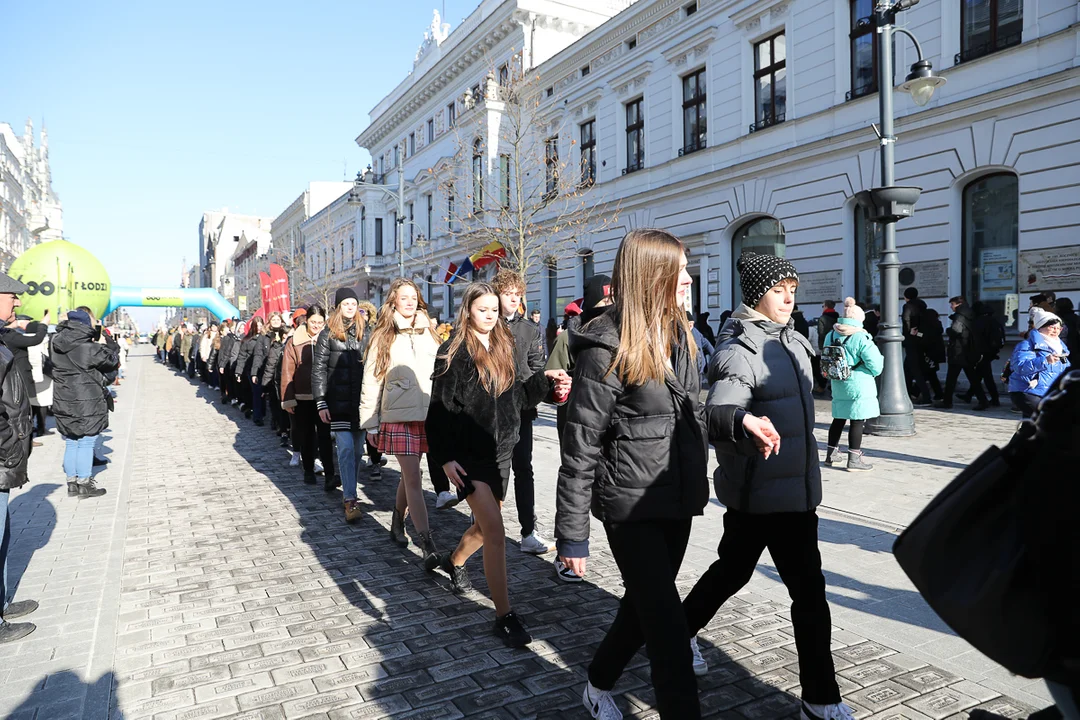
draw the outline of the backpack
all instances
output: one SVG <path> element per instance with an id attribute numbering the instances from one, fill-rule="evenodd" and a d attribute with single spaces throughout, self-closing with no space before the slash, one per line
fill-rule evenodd
<path id="1" fill-rule="evenodd" d="M 832 333 L 832 344 L 823 345 L 820 362 L 822 376 L 828 380 L 845 381 L 851 377 L 852 367 L 848 360 L 843 346 L 845 341 L 838 341 L 836 334 Z"/>

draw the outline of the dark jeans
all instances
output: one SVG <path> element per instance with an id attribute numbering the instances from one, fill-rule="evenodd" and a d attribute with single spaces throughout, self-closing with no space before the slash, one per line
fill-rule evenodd
<path id="1" fill-rule="evenodd" d="M 334 474 L 335 461 L 333 441 L 329 425 L 320 420 L 314 400 L 299 400 L 295 409 L 292 426 L 294 447 L 301 452 L 302 464 L 305 473 L 313 472 L 316 454 L 316 449 L 322 462 L 326 476 L 331 478 Z"/>
<path id="2" fill-rule="evenodd" d="M 251 383 L 249 378 L 249 384 L 253 413 L 253 421 L 260 422 L 263 420 L 265 413 L 265 402 L 263 394 L 263 388 L 261 384 L 257 383 Z"/>
<path id="3" fill-rule="evenodd" d="M 778 573 L 787 588 L 792 601 L 791 613 L 798 655 L 803 699 L 808 703 L 825 705 L 841 702 L 831 651 L 831 617 L 826 595 L 817 535 L 818 518 L 815 512 L 794 513 L 750 514 L 728 509 L 724 516 L 724 533 L 718 548 L 719 557 L 699 580 L 684 602 L 687 623 L 692 636 L 705 627 L 724 603 L 749 582 L 764 548 L 768 548 Z"/>
<path id="4" fill-rule="evenodd" d="M 993 357 L 983 357 L 974 369 L 974 383 L 973 387 L 980 384 L 985 387 L 986 391 L 992 402 L 996 404 L 1000 402 L 999 392 L 996 379 L 993 370 Z M 972 392 L 969 391 L 969 398 Z"/>
<path id="5" fill-rule="evenodd" d="M 535 529 L 535 500 L 533 463 L 533 433 L 534 411 L 530 410 L 521 414 L 520 431 L 519 439 L 514 448 L 511 465 L 514 478 L 514 492 L 522 538 L 531 535 Z"/>
<path id="6" fill-rule="evenodd" d="M 864 428 L 865 420 L 850 420 L 851 426 L 849 432 L 849 439 L 848 446 L 850 450 L 860 450 Z M 828 446 L 834 448 L 838 447 L 844 428 L 848 421 L 842 418 L 835 418 L 830 427 L 828 437 Z"/>
<path id="7" fill-rule="evenodd" d="M 652 678 L 660 716 L 666 720 L 695 720 L 701 717 L 696 680 L 693 674 L 689 639 L 693 634 L 688 630 L 675 581 L 689 540 L 691 519 L 605 524 L 609 546 L 623 578 L 625 589 L 616 617 L 599 647 L 588 669 L 589 680 L 598 689 L 611 690 L 632 657 L 644 643 L 650 659 Z"/>
<path id="8" fill-rule="evenodd" d="M 1020 410 L 1025 419 L 1032 417 L 1043 397 L 1036 396 L 1028 393 L 1014 391 L 1009 393 L 1015 407 Z"/>
<path id="9" fill-rule="evenodd" d="M 32 406 L 32 413 L 34 424 L 34 430 L 37 435 L 44 435 L 47 431 L 47 410 L 45 406 L 41 406 Z"/>
<path id="10" fill-rule="evenodd" d="M 442 467 L 432 460 L 430 453 L 427 455 L 428 469 L 432 480 L 432 484 L 436 493 L 447 492 L 451 491 L 448 478 Z M 377 451 L 372 455 L 373 448 L 369 445 L 369 455 L 374 463 L 382 456 Z"/>
<path id="11" fill-rule="evenodd" d="M 269 387 L 264 390 L 267 397 L 270 408 L 273 425 L 279 433 L 284 433 L 288 431 L 289 427 L 289 414 L 282 409 L 274 387 Z"/>
<path id="12" fill-rule="evenodd" d="M 978 377 L 974 372 L 971 366 L 961 364 L 957 362 L 949 362 L 948 367 L 944 392 L 944 400 L 946 404 L 951 405 L 953 401 L 956 383 L 962 370 L 969 382 L 972 393 L 977 400 L 979 405 L 983 405 L 987 404 L 987 400 L 980 385 Z"/>
<path id="13" fill-rule="evenodd" d="M 927 371 L 924 355 L 921 349 L 911 344 L 905 343 L 904 369 L 909 395 L 917 395 L 922 401 L 929 401 L 931 397 L 926 375 Z"/>

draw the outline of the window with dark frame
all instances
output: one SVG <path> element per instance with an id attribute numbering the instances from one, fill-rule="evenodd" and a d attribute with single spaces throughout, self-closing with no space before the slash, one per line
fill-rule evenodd
<path id="1" fill-rule="evenodd" d="M 707 146 L 707 125 L 706 70 L 703 68 L 682 78 L 683 92 L 683 106 L 684 143 L 679 152 L 680 156 L 701 150 Z"/>
<path id="2" fill-rule="evenodd" d="M 384 247 L 383 235 L 384 231 L 384 223 L 383 218 L 375 218 L 375 244 L 374 253 L 377 257 L 383 255 Z"/>
<path id="3" fill-rule="evenodd" d="M 426 223 L 427 235 L 429 239 L 433 236 L 433 212 L 434 204 L 433 195 L 430 193 L 426 195 Z"/>
<path id="4" fill-rule="evenodd" d="M 551 136 L 545 142 L 545 192 L 544 199 L 549 200 L 555 197 L 558 192 L 558 179 L 559 171 L 558 167 L 559 159 L 558 136 Z"/>
<path id="5" fill-rule="evenodd" d="M 585 250 L 580 253 L 580 257 L 582 270 L 583 283 L 586 283 L 595 276 L 595 260 L 593 250 Z M 581 292 L 585 292 L 583 288 Z"/>
<path id="6" fill-rule="evenodd" d="M 955 56 L 954 63 L 958 64 L 979 58 L 1022 43 L 1023 13 L 1023 0 L 961 0 L 961 51 Z"/>
<path id="7" fill-rule="evenodd" d="M 414 203 L 410 202 L 408 205 L 408 218 L 409 224 L 408 235 L 410 247 L 413 244 L 414 240 L 415 216 L 414 218 Z"/>
<path id="8" fill-rule="evenodd" d="M 596 153 L 595 118 L 580 125 L 581 176 L 580 185 L 584 187 L 594 185 L 596 178 Z"/>
<path id="9" fill-rule="evenodd" d="M 484 181 L 483 158 L 483 149 L 481 140 L 478 138 L 473 142 L 472 167 L 472 191 L 473 201 L 472 206 L 474 214 L 483 212 L 484 200 Z"/>
<path id="10" fill-rule="evenodd" d="M 626 45 L 628 50 L 632 50 L 636 49 L 637 45 L 637 38 L 635 37 L 626 41 Z"/>
<path id="11" fill-rule="evenodd" d="M 545 272 L 548 294 L 548 317 L 557 319 L 561 314 L 558 307 L 558 271 L 557 260 L 554 258 L 549 258 L 544 261 Z"/>
<path id="12" fill-rule="evenodd" d="M 644 136 L 645 122 L 642 110 L 643 102 L 642 97 L 625 104 L 626 116 L 626 167 L 622 174 L 631 173 L 644 168 Z"/>
<path id="13" fill-rule="evenodd" d="M 684 8 L 686 17 L 692 15 L 696 13 L 699 5 L 695 2 L 691 3 Z"/>
<path id="14" fill-rule="evenodd" d="M 508 87 L 510 80 L 509 64 L 505 63 L 497 69 L 497 79 L 498 85 L 504 88 Z"/>
<path id="15" fill-rule="evenodd" d="M 427 120 L 427 142 L 430 143 L 434 141 L 435 137 L 434 126 L 434 121 L 432 117 Z"/>
<path id="16" fill-rule="evenodd" d="M 587 65 L 588 66 L 585 66 L 580 69 L 580 73 L 581 77 L 585 77 L 589 75 L 591 71 L 591 67 Z"/>
<path id="17" fill-rule="evenodd" d="M 878 37 L 874 17 L 874 0 L 850 0 L 850 48 L 851 88 L 847 95 L 848 100 L 853 99 L 877 92 L 878 88 Z"/>
<path id="18" fill-rule="evenodd" d="M 408 137 L 408 148 L 407 157 L 415 156 L 416 148 L 415 133 L 411 132 Z"/>
<path id="19" fill-rule="evenodd" d="M 755 71 L 754 76 L 755 104 L 755 123 L 749 127 L 751 133 L 784 122 L 786 114 L 786 38 L 783 31 L 754 44 Z"/>
<path id="20" fill-rule="evenodd" d="M 1004 318 L 1006 295 L 1018 292 L 1017 266 L 1020 212 L 1018 176 L 1006 171 L 978 177 L 964 186 L 962 194 L 961 271 L 961 293 L 970 303 L 981 302 L 990 307 L 995 316 Z"/>
<path id="21" fill-rule="evenodd" d="M 396 168 L 400 166 L 400 156 L 401 144 L 395 144 L 393 148 L 392 155 L 392 167 Z"/>
<path id="22" fill-rule="evenodd" d="M 878 267 L 883 252 L 884 240 L 882 225 L 870 220 L 869 210 L 857 204 L 854 209 L 855 288 L 856 300 L 878 305 L 881 301 L 881 274 Z"/>
<path id="23" fill-rule="evenodd" d="M 509 209 L 511 205 L 511 159 L 510 155 L 502 154 L 499 159 L 500 163 L 500 204 L 505 209 Z"/>
<path id="24" fill-rule="evenodd" d="M 454 185 L 450 184 L 447 190 L 447 228 L 448 232 L 454 232 L 455 226 L 456 200 L 456 193 Z"/>
<path id="25" fill-rule="evenodd" d="M 448 129 L 456 128 L 456 103 L 452 101 L 447 107 L 447 125 Z"/>

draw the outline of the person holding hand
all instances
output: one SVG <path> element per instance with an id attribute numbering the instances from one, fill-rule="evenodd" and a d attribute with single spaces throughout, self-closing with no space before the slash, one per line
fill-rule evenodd
<path id="1" fill-rule="evenodd" d="M 483 546 L 484 571 L 496 610 L 494 634 L 510 647 L 521 647 L 532 641 L 517 615 L 511 611 L 507 583 L 505 541 L 502 507 L 506 495 L 514 450 L 519 438 L 522 414 L 553 394 L 569 393 L 570 379 L 564 370 L 538 371 L 523 379 L 516 370 L 514 337 L 508 325 L 500 319 L 500 295 L 492 285 L 474 282 L 466 288 L 454 334 L 439 349 L 433 376 L 432 396 L 426 420 L 426 430 L 431 458 L 440 466 L 472 511 L 475 519 L 455 550 L 439 559 L 442 569 L 450 576 L 453 592 L 461 593 L 472 587 L 464 566 L 469 557 Z"/>

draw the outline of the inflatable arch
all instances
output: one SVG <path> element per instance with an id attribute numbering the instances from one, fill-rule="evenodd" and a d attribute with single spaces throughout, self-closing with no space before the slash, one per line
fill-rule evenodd
<path id="1" fill-rule="evenodd" d="M 168 288 L 137 288 L 113 287 L 105 315 L 120 307 L 170 307 L 203 308 L 212 313 L 220 320 L 240 317 L 240 311 L 220 295 L 216 290 L 209 288 L 172 289 Z"/>

